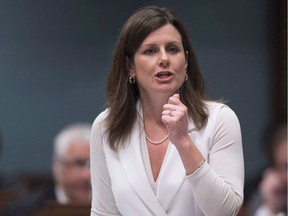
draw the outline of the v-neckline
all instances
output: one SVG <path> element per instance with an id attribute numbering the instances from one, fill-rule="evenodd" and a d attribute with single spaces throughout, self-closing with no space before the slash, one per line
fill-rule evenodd
<path id="1" fill-rule="evenodd" d="M 159 179 L 162 173 L 165 166 L 166 159 L 170 149 L 171 143 L 172 142 L 169 142 L 163 159 L 158 175 L 156 179 L 154 179 L 152 168 L 152 164 L 151 164 L 149 152 L 147 144 L 145 137 L 143 137 L 141 144 L 142 157 L 144 165 L 150 185 L 153 187 L 153 191 L 156 192 Z"/>

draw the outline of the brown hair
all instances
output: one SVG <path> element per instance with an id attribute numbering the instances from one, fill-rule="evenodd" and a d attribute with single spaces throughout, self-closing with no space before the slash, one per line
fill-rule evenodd
<path id="1" fill-rule="evenodd" d="M 188 64 L 187 71 L 188 79 L 179 90 L 180 98 L 183 103 L 188 108 L 189 116 L 191 116 L 197 128 L 200 129 L 206 124 L 208 116 L 204 102 L 205 97 L 204 92 L 204 82 L 201 74 L 199 70 L 195 55 L 188 35 L 181 21 L 174 13 L 171 9 L 152 6 L 146 6 L 136 11 L 127 21 L 123 27 L 118 40 L 114 54 L 112 65 L 107 82 L 107 104 L 109 112 L 105 122 L 106 129 L 109 144 L 112 149 L 117 150 L 119 146 L 123 146 L 123 141 L 127 138 L 131 131 L 136 118 L 136 103 L 139 98 L 139 92 L 137 84 L 131 85 L 128 81 L 129 76 L 126 65 L 126 58 L 133 59 L 135 53 L 145 38 L 152 32 L 167 24 L 173 25 L 179 32 L 181 36 L 184 49 L 187 53 L 187 60 Z"/>

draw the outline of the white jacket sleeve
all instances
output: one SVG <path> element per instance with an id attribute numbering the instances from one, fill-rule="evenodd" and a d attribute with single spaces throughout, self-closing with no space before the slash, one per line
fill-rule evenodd
<path id="1" fill-rule="evenodd" d="M 91 216 L 113 216 L 120 215 L 117 208 L 111 188 L 111 184 L 103 149 L 103 143 L 104 139 L 103 132 L 103 120 L 104 115 L 102 112 L 96 119 L 93 124 L 91 134 L 90 150 L 91 172 L 92 198 Z"/>
<path id="2" fill-rule="evenodd" d="M 213 145 L 209 152 L 207 160 L 200 169 L 186 177 L 190 183 L 197 204 L 206 216 L 229 216 L 236 215 L 242 206 L 243 198 L 244 176 L 244 165 L 242 143 L 240 125 L 237 117 L 233 111 L 228 107 L 222 107 L 218 117 L 213 140 Z"/>

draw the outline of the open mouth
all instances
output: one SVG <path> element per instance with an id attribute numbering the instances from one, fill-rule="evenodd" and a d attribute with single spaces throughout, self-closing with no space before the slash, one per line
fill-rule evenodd
<path id="1" fill-rule="evenodd" d="M 156 77 L 160 79 L 164 79 L 168 78 L 174 74 L 171 72 L 159 72 L 161 73 L 157 73 L 156 76 Z"/>

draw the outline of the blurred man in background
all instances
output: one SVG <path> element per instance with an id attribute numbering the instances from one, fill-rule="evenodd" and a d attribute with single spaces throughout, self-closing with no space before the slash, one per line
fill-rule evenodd
<path id="1" fill-rule="evenodd" d="M 57 201 L 62 204 L 73 203 L 78 203 L 89 204 L 91 200 L 90 172 L 89 166 L 90 164 L 89 158 L 90 158 L 89 144 L 90 142 L 90 132 L 91 124 L 74 124 L 66 128 L 57 135 L 55 142 L 52 166 L 52 170 L 56 185 L 55 193 Z"/>
<path id="2" fill-rule="evenodd" d="M 266 150 L 268 162 L 268 167 L 262 172 L 262 176 L 257 193 L 253 197 L 250 202 L 250 215 L 257 216 L 287 216 L 287 124 L 278 126 L 273 130 L 271 132 L 271 136 L 267 138 L 267 146 Z"/>
<path id="3" fill-rule="evenodd" d="M 52 184 L 50 184 L 40 190 L 34 191 L 21 196 L 11 203 L 3 214 L 6 216 L 24 216 L 37 215 L 37 211 L 40 215 L 44 213 L 42 212 L 53 211 L 55 212 L 50 214 L 56 215 L 57 209 L 69 205 L 69 209 L 72 206 L 83 206 L 87 207 L 87 212 L 90 213 L 91 194 L 89 158 L 90 158 L 90 134 L 91 124 L 87 123 L 75 123 L 70 125 L 69 125 L 60 131 L 55 138 L 52 160 L 52 175 L 53 179 Z M 52 209 L 50 203 L 54 203 Z"/>

